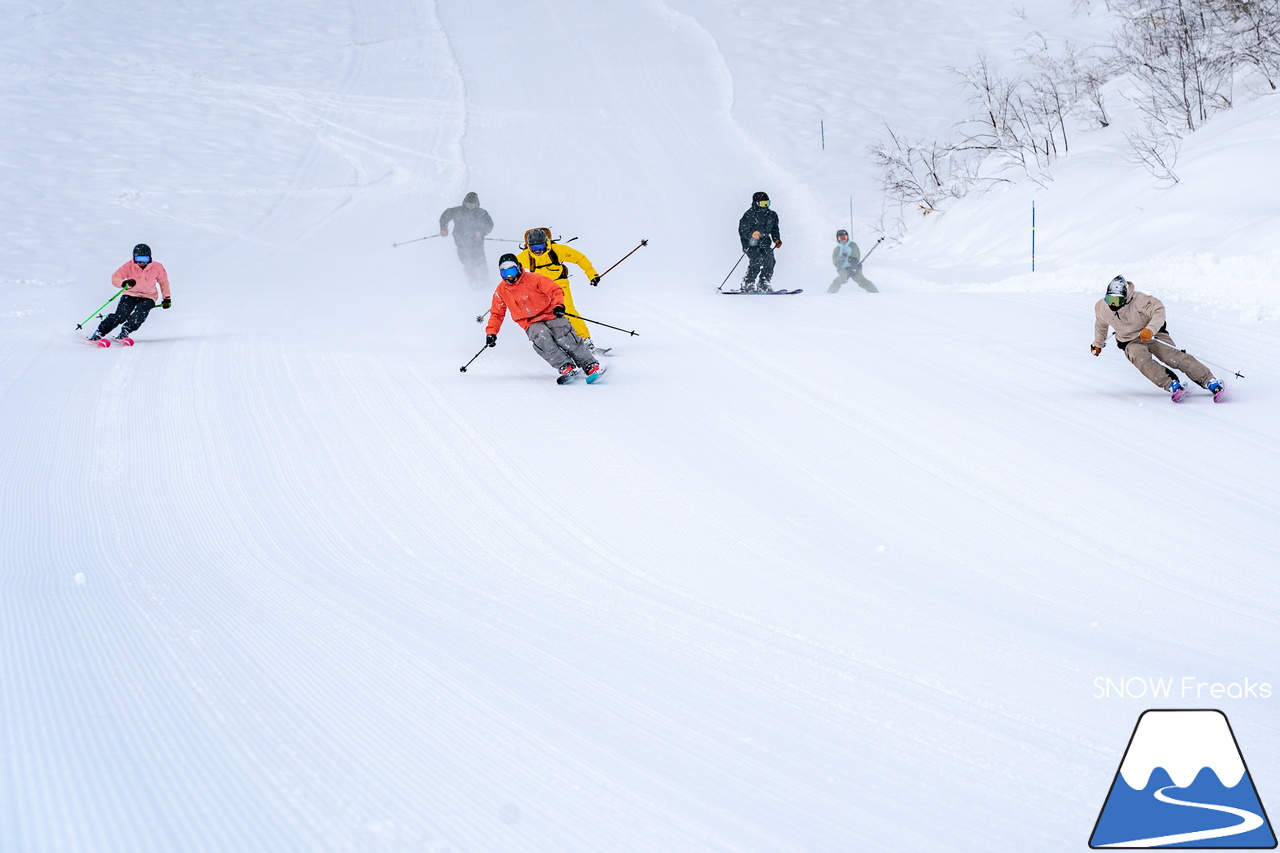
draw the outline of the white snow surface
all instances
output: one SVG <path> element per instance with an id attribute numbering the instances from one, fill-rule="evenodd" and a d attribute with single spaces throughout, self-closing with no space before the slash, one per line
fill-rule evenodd
<path id="1" fill-rule="evenodd" d="M 854 236 L 866 251 L 881 208 L 866 151 L 883 125 L 942 134 L 967 111 L 948 72 L 981 51 L 1009 62 L 1038 29 L 1053 38 L 1103 41 L 1108 23 L 1099 5 L 918 2 L 905 5 L 703 0 L 174 3 L 170 0 L 11 0 L 0 9 L 3 263 L 0 273 L 0 851 L 728 851 L 1075 850 L 1083 847 L 1143 701 L 1093 698 L 1100 675 L 1278 682 L 1278 353 L 1276 96 L 1246 99 L 1183 144 L 1181 184 L 1168 190 L 1123 157 L 1124 122 L 1087 134 L 1047 180 L 961 201 L 879 250 L 866 269 L 884 292 L 826 294 L 832 238 L 855 201 Z M 512 323 L 464 375 L 457 369 L 480 348 L 488 292 L 467 289 L 449 240 L 390 245 L 435 233 L 438 212 L 476 190 L 507 240 L 547 224 L 605 268 L 645 238 L 651 242 L 593 288 L 574 274 L 581 313 L 640 333 L 594 332 L 615 353 L 602 383 L 559 387 Z M 1118 271 L 1167 302 L 1173 337 L 1230 383 L 1229 404 L 1198 391 L 1176 407 L 1111 348 L 1090 359 L 1093 301 Z M 142 240 L 170 270 L 175 306 L 153 312 L 132 348 L 91 349 L 73 327 L 112 294 L 108 276 Z M 776 285 L 805 288 L 802 296 L 724 299 L 713 291 L 737 258 L 736 221 L 756 189 L 768 190 L 783 223 Z M 1264 800 L 1280 779 L 1280 734 L 1274 699 L 1237 700 L 1227 708 Z M 1039 211 L 1037 273 L 1029 273 L 1031 198 Z"/>

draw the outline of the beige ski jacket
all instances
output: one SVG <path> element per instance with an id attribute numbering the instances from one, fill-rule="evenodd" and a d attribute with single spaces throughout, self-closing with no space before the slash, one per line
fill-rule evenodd
<path id="1" fill-rule="evenodd" d="M 1149 328 L 1154 335 L 1163 329 L 1166 323 L 1165 309 L 1162 302 L 1154 296 L 1140 292 L 1134 291 L 1131 300 L 1114 313 L 1101 298 L 1095 305 L 1095 334 L 1093 346 L 1101 348 L 1105 345 L 1109 327 L 1115 328 L 1117 342 L 1122 345 L 1137 340 L 1140 332 L 1145 328 Z"/>

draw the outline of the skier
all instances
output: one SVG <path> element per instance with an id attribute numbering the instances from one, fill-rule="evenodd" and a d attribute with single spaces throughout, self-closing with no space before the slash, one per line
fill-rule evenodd
<path id="1" fill-rule="evenodd" d="M 838 273 L 828 289 L 829 294 L 839 292 L 841 285 L 851 278 L 866 292 L 878 293 L 876 286 L 864 277 L 861 271 L 861 257 L 859 247 L 850 240 L 847 230 L 841 229 L 836 232 L 837 246 L 833 249 L 832 262 Z"/>
<path id="2" fill-rule="evenodd" d="M 127 346 L 134 345 L 130 335 L 142 325 L 158 299 L 163 310 L 171 307 L 170 288 L 166 270 L 162 264 L 153 261 L 150 247 L 146 244 L 138 244 L 133 248 L 132 259 L 119 267 L 112 275 L 112 286 L 123 290 L 113 313 L 105 317 L 88 340 L 93 341 L 104 341 L 106 336 L 119 325 L 121 331 L 115 340 Z"/>
<path id="3" fill-rule="evenodd" d="M 744 292 L 772 292 L 770 284 L 775 266 L 774 250 L 781 247 L 778 215 L 770 209 L 770 201 L 767 193 L 761 191 L 753 194 L 751 207 L 744 213 L 739 222 L 738 231 L 743 250 L 748 257 L 748 267 L 740 289 Z"/>
<path id="4" fill-rule="evenodd" d="M 454 226 L 453 234 L 458 257 L 462 264 L 469 283 L 474 287 L 482 286 L 486 267 L 484 239 L 493 229 L 493 221 L 489 213 L 479 206 L 478 194 L 468 191 L 461 206 L 448 208 L 440 216 L 440 236 L 449 236 L 448 224 L 452 221 Z"/>
<path id="5" fill-rule="evenodd" d="M 573 315 L 578 313 L 574 304 L 566 263 L 573 263 L 580 267 L 593 287 L 598 285 L 600 278 L 590 260 L 581 252 L 567 245 L 554 243 L 550 236 L 551 228 L 534 228 L 525 233 L 526 248 L 519 253 L 518 260 L 522 266 L 532 272 L 545 275 L 553 280 L 563 289 L 565 310 Z M 587 326 L 582 320 L 575 317 L 568 320 L 574 331 L 593 352 L 597 351 Z M 599 348 L 599 353 L 606 353 L 608 348 Z"/>
<path id="6" fill-rule="evenodd" d="M 1170 392 L 1173 402 L 1180 402 L 1188 391 L 1169 367 L 1183 371 L 1190 379 L 1213 393 L 1215 402 L 1221 401 L 1225 385 L 1213 377 L 1212 372 L 1192 356 L 1177 348 L 1167 330 L 1165 309 L 1161 301 L 1153 296 L 1134 290 L 1133 283 L 1117 275 L 1107 286 L 1106 295 L 1095 304 L 1095 337 L 1089 351 L 1097 357 L 1105 345 L 1110 327 L 1114 327 L 1117 344 L 1129 360 L 1149 381 Z"/>
<path id="7" fill-rule="evenodd" d="M 515 254 L 506 253 L 499 260 L 499 270 L 502 280 L 495 290 L 492 300 L 490 318 L 486 328 L 486 344 L 490 347 L 496 346 L 497 336 L 509 309 L 515 320 L 525 331 L 535 350 L 559 372 L 557 383 L 566 384 L 585 371 L 587 383 L 595 383 L 606 370 L 565 318 L 565 292 L 559 284 L 546 276 L 524 270 Z"/>

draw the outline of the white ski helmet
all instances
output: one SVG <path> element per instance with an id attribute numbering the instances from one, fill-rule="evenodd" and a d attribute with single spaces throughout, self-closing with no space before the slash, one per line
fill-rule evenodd
<path id="1" fill-rule="evenodd" d="M 1113 311 L 1117 311 L 1131 300 L 1132 290 L 1130 283 L 1122 275 L 1118 275 L 1109 282 L 1104 300 L 1108 307 Z"/>

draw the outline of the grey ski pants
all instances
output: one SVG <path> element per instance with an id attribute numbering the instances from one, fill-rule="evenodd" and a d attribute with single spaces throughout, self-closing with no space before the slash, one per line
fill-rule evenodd
<path id="1" fill-rule="evenodd" d="M 851 278 L 865 291 L 871 293 L 875 293 L 879 292 L 875 285 L 863 276 L 860 270 L 851 275 L 849 268 L 840 268 L 837 276 L 830 285 L 828 289 L 828 293 L 837 293 L 842 285 Z"/>
<path id="2" fill-rule="evenodd" d="M 597 361 L 582 339 L 575 333 L 567 319 L 561 316 L 550 320 L 531 323 L 525 332 L 538 354 L 559 371 L 571 362 L 584 369 Z"/>
<path id="3" fill-rule="evenodd" d="M 1156 385 L 1167 390 L 1177 377 L 1165 365 L 1182 371 L 1194 382 L 1204 388 L 1213 378 L 1212 372 L 1192 356 L 1177 348 L 1169 334 L 1162 331 L 1150 341 L 1144 342 L 1136 340 L 1125 343 L 1123 351 L 1128 360 L 1147 378 Z"/>

